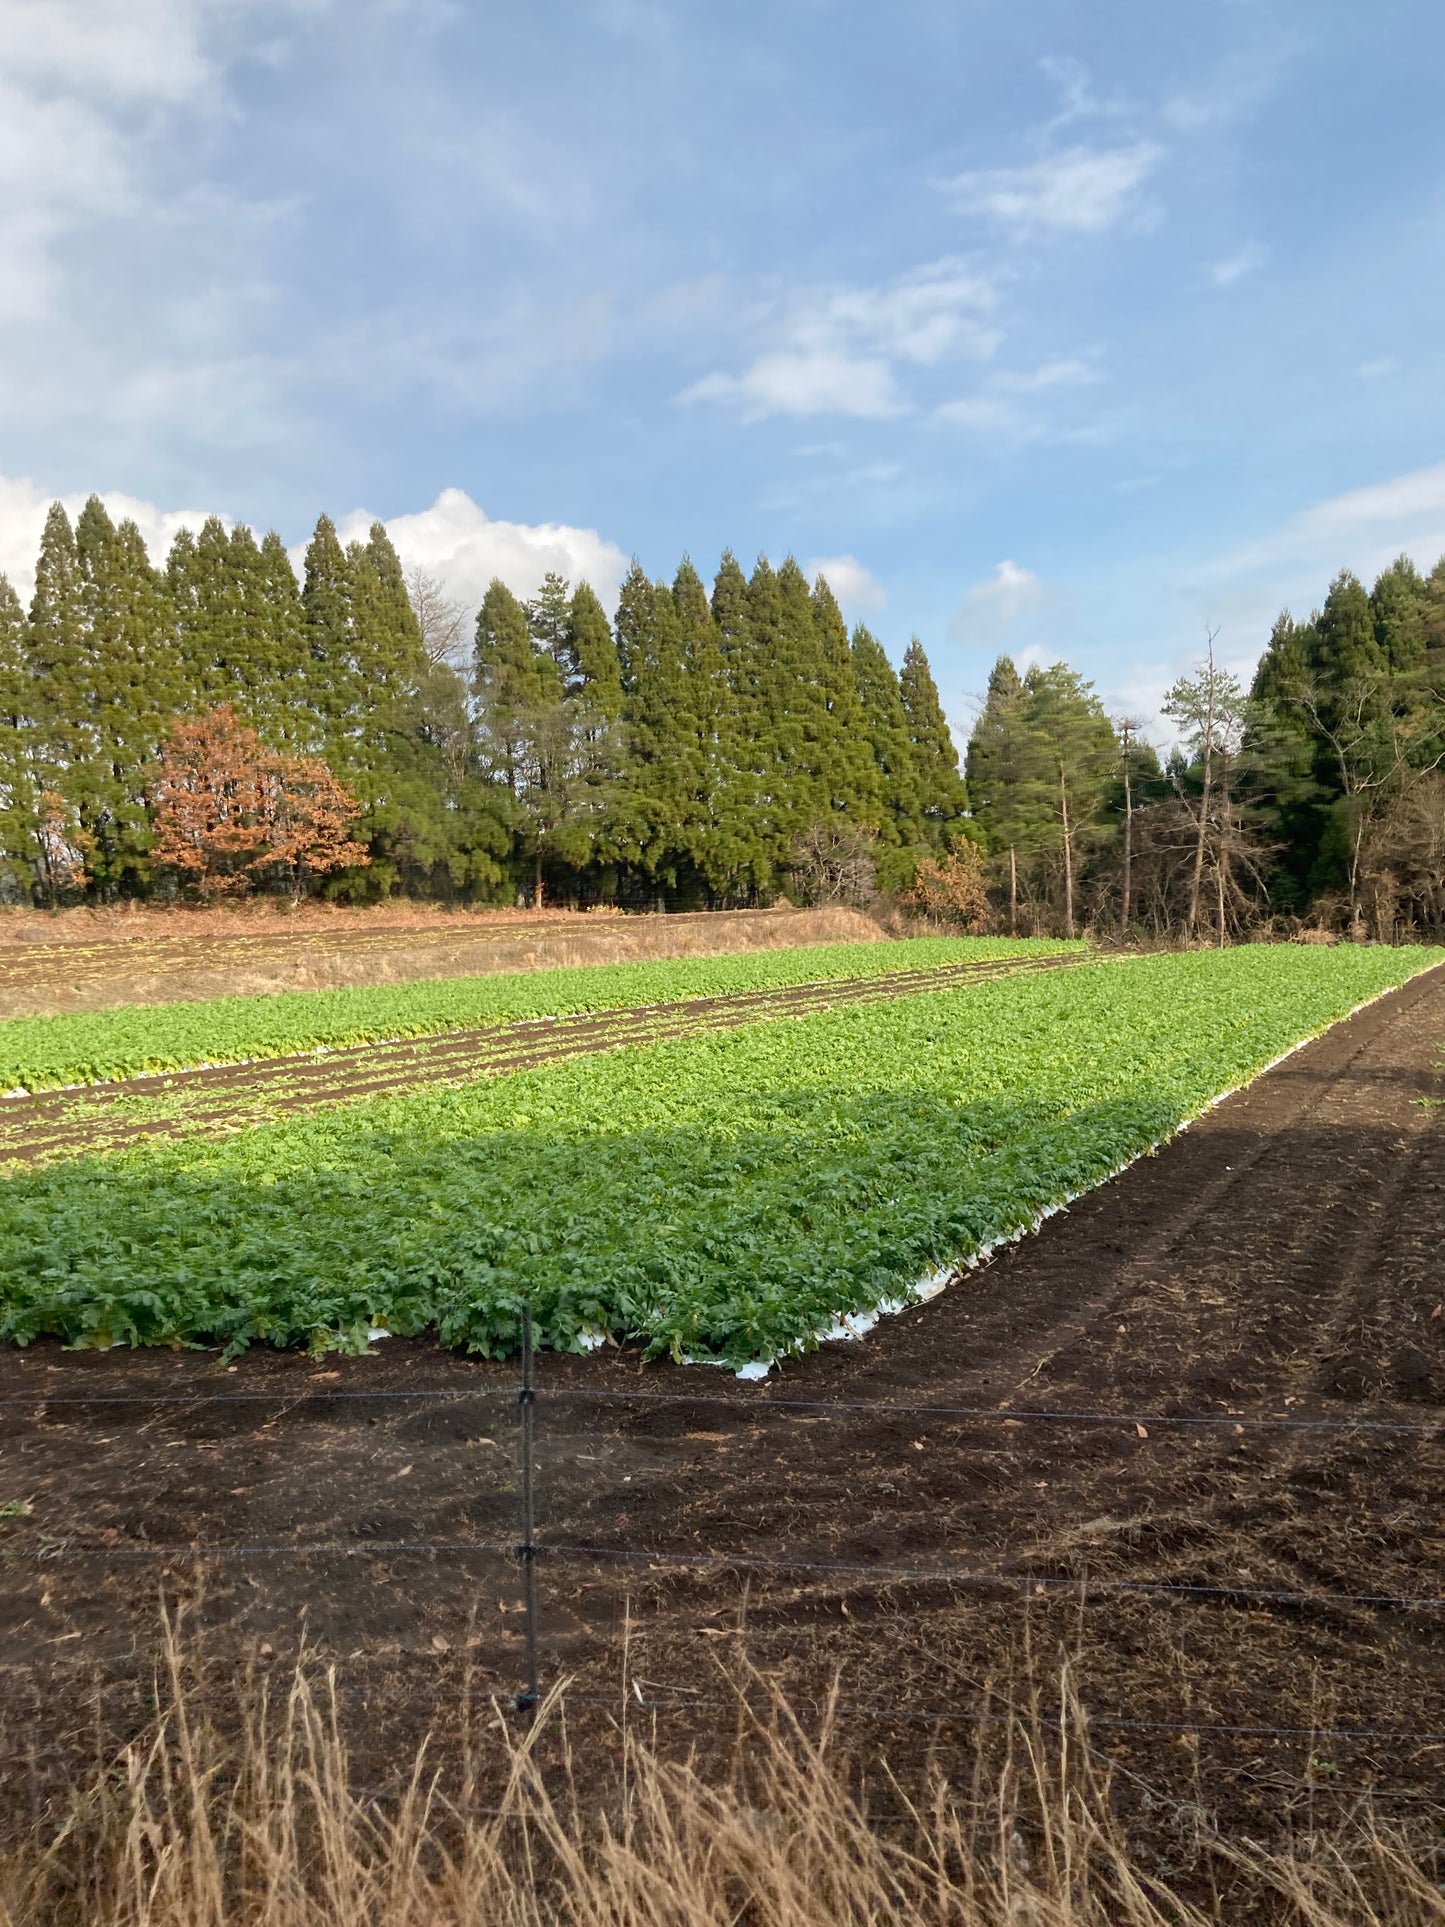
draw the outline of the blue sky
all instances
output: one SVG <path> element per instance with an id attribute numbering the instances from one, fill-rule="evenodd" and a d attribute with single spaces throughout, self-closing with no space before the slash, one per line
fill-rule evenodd
<path id="1" fill-rule="evenodd" d="M 402 550 L 472 600 L 495 569 L 526 594 L 547 565 L 590 574 L 606 592 L 630 554 L 669 576 L 684 549 L 709 573 L 721 548 L 827 563 L 848 607 L 899 653 L 913 630 L 924 639 L 960 732 L 996 651 L 1074 662 L 1115 709 L 1146 713 L 1216 625 L 1225 658 L 1246 669 L 1283 603 L 1303 614 L 1341 565 L 1369 574 L 1404 546 L 1428 566 L 1445 547 L 1445 128 L 1438 106 L 1445 14 L 1437 1 L 890 0 L 697 0 L 345 0 L 0 0 L 0 561 L 23 590 L 44 501 L 99 491 L 136 515 L 156 548 L 179 521 L 212 510 L 303 540 L 318 512 L 387 518 Z"/>

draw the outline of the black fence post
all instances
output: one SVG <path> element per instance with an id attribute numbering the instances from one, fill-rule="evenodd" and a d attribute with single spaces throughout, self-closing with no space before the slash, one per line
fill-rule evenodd
<path id="1" fill-rule="evenodd" d="M 534 1459 L 536 1397 L 533 1380 L 533 1334 L 531 1304 L 525 1304 L 522 1316 L 522 1382 L 518 1399 L 521 1421 L 521 1467 L 523 1540 L 517 1551 L 523 1567 L 525 1620 L 524 1631 L 526 1686 L 517 1698 L 517 1709 L 532 1717 L 539 1701 L 538 1660 L 538 1605 L 536 1567 Z"/>

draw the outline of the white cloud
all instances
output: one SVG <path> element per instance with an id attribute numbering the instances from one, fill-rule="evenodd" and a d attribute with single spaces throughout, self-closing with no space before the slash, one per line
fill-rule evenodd
<path id="1" fill-rule="evenodd" d="M 1037 441 L 1076 438 L 1085 431 L 1063 431 L 1041 413 L 1037 404 L 1029 406 L 1030 398 L 1096 383 L 1102 378 L 1094 364 L 1077 358 L 1056 358 L 1033 370 L 1000 371 L 989 378 L 976 394 L 944 403 L 935 410 L 934 420 L 940 424 L 965 430 L 1002 445 L 1021 445 Z"/>
<path id="2" fill-rule="evenodd" d="M 22 601 L 27 604 L 33 592 L 35 562 L 47 510 L 55 498 L 27 478 L 0 478 L 0 573 L 6 574 Z M 162 565 L 176 531 L 183 526 L 199 527 L 210 511 L 202 509 L 163 510 L 154 504 L 116 491 L 101 496 L 113 522 L 131 518 L 139 528 L 152 561 Z M 59 498 L 74 522 L 87 497 L 75 494 Z"/>
<path id="3" fill-rule="evenodd" d="M 210 80 L 199 46 L 200 25 L 209 0 L 130 0 L 123 8 L 108 0 L 5 0 L 0 7 L 0 248 L 0 318 L 31 320 L 52 312 L 60 304 L 53 250 L 68 230 L 130 204 L 135 192 L 132 163 L 137 117 L 143 129 L 146 110 L 173 108 L 202 92 Z"/>
<path id="4" fill-rule="evenodd" d="M 685 402 L 711 401 L 736 405 L 750 421 L 777 414 L 808 415 L 833 413 L 877 420 L 907 412 L 911 404 L 898 379 L 902 366 L 931 366 L 959 352 L 982 358 L 993 352 L 1001 336 L 989 318 L 998 301 L 996 281 L 955 258 L 944 258 L 878 286 L 802 290 L 764 314 L 761 328 L 773 338 L 739 375 L 713 371 L 678 397 Z"/>
<path id="5" fill-rule="evenodd" d="M 1037 575 L 1007 558 L 997 564 L 990 578 L 970 586 L 949 625 L 951 639 L 967 645 L 995 647 L 1026 619 L 1041 612 L 1046 600 L 1045 586 Z"/>
<path id="6" fill-rule="evenodd" d="M 1019 239 L 1042 233 L 1101 233 L 1113 227 L 1138 207 L 1138 191 L 1161 162 L 1165 150 L 1156 143 L 1142 141 L 1108 150 L 1076 146 L 1020 167 L 968 171 L 936 183 L 961 213 L 984 216 Z"/>
<path id="7" fill-rule="evenodd" d="M 738 377 L 715 372 L 695 383 L 678 398 L 685 402 L 712 401 L 739 405 L 746 420 L 755 421 L 774 414 L 803 415 L 834 413 L 860 418 L 887 418 L 905 412 L 907 405 L 886 361 L 818 349 L 761 355 Z"/>
<path id="8" fill-rule="evenodd" d="M 405 565 L 420 567 L 443 580 L 449 596 L 473 614 L 493 577 L 500 577 L 521 599 L 534 595 L 548 571 L 555 571 L 575 583 L 585 577 L 610 611 L 629 561 L 622 551 L 594 530 L 555 523 L 532 525 L 491 519 L 462 489 L 448 488 L 426 510 L 390 518 L 385 526 Z M 341 519 L 338 528 L 343 541 L 363 536 L 374 518 L 360 509 Z"/>
<path id="9" fill-rule="evenodd" d="M 1398 372 L 1400 364 L 1392 357 L 1382 357 L 1361 364 L 1356 371 L 1359 377 L 1369 380 L 1377 379 Z"/>
<path id="10" fill-rule="evenodd" d="M 1161 111 L 1164 121 L 1182 133 L 1192 135 L 1235 120 L 1263 101 L 1272 91 L 1293 49 L 1283 41 L 1274 44 L 1246 49 L 1224 60 L 1214 75 L 1172 95 L 1164 103 Z"/>
<path id="11" fill-rule="evenodd" d="M 853 556 L 846 555 L 816 558 L 804 564 L 804 573 L 814 582 L 820 575 L 825 578 L 845 614 L 852 616 L 882 609 L 886 602 L 886 591 L 868 569 Z"/>
<path id="12" fill-rule="evenodd" d="M 1211 285 L 1222 288 L 1232 285 L 1261 266 L 1267 258 L 1266 250 L 1255 244 L 1248 244 L 1235 254 L 1212 265 L 1207 272 Z"/>
<path id="13" fill-rule="evenodd" d="M 394 517 L 385 524 L 406 566 L 421 566 L 444 582 L 449 596 L 474 612 L 493 576 L 499 576 L 520 598 L 533 595 L 550 569 L 575 582 L 585 576 L 610 610 L 628 562 L 622 551 L 593 530 L 555 523 L 532 525 L 491 519 L 460 489 L 447 489 L 427 510 Z M 26 478 L 0 478 L 0 568 L 26 604 L 33 592 L 34 564 L 51 495 Z M 138 524 L 153 562 L 161 564 L 179 527 L 198 528 L 210 510 L 164 508 L 118 492 L 101 497 L 114 521 L 128 517 Z M 339 519 L 338 531 L 344 541 L 364 536 L 375 517 L 359 509 Z M 86 497 L 74 495 L 61 498 L 74 521 Z M 303 541 L 291 551 L 299 574 L 306 545 Z"/>
<path id="14" fill-rule="evenodd" d="M 1417 548 L 1428 565 L 1445 545 L 1445 467 L 1443 463 L 1331 497 L 1294 515 L 1276 532 L 1218 559 L 1203 571 L 1205 579 L 1222 581 L 1266 570 L 1328 571 L 1317 592 L 1340 568 L 1348 567 L 1363 575 L 1379 569 L 1403 549 Z"/>

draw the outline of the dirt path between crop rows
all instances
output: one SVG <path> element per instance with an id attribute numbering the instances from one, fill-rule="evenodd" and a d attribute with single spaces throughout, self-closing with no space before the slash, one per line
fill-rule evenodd
<path id="1" fill-rule="evenodd" d="M 0 1162 L 32 1163 L 106 1150 L 157 1137 L 226 1135 L 277 1116 L 422 1088 L 459 1084 L 630 1045 L 674 1039 L 772 1018 L 798 1017 L 838 1007 L 968 987 L 1004 977 L 1075 966 L 1098 958 L 1063 956 L 937 966 L 869 978 L 843 979 L 569 1017 L 529 1020 L 387 1044 L 366 1044 L 249 1064 L 142 1077 L 73 1091 L 0 1097 Z"/>
<path id="2" fill-rule="evenodd" d="M 840 1672 L 848 1737 L 907 1776 L 927 1748 L 966 1772 L 983 1682 L 1048 1673 L 1065 1649 L 1095 1714 L 1097 1747 L 1166 1798 L 1135 1813 L 1168 1850 L 1201 1800 L 1234 1827 L 1261 1833 L 1374 1787 L 1384 1812 L 1407 1816 L 1438 1790 L 1445 1759 L 1445 1623 L 1399 1602 L 1445 1595 L 1440 1493 L 1445 1489 L 1445 1114 L 1419 1100 L 1444 1096 L 1445 969 L 1382 998 L 933 1302 L 776 1371 L 762 1386 L 616 1352 L 539 1361 L 539 1537 L 556 1550 L 542 1558 L 543 1680 L 571 1679 L 569 1734 L 580 1759 L 614 1746 L 627 1609 L 630 1707 L 669 1743 L 712 1745 L 727 1725 L 722 1669 L 746 1659 L 808 1703 Z M 376 1787 L 428 1727 L 445 1761 L 464 1692 L 509 1693 L 522 1682 L 518 1570 L 502 1550 L 518 1537 L 514 1364 L 476 1365 L 422 1343 L 388 1343 L 371 1359 L 64 1354 L 51 1344 L 0 1356 L 0 1495 L 30 1509 L 0 1522 L 0 1762 L 20 1806 L 52 1799 L 98 1745 L 144 1720 L 158 1590 L 191 1603 L 211 1655 L 201 1674 L 220 1693 L 244 1654 L 281 1668 L 304 1635 L 339 1667 L 360 1776 Z M 1104 1425 L 975 1419 L 943 1408 L 1115 1413 Z M 966 1584 L 965 1573 L 1032 1576 L 1028 1584 Z M 1317 1430 L 1256 1425 L 1261 1416 L 1318 1421 Z M 1164 1426 L 1154 1414 L 1223 1419 L 1216 1425 Z M 96 1403 L 159 1393 L 182 1403 Z"/>

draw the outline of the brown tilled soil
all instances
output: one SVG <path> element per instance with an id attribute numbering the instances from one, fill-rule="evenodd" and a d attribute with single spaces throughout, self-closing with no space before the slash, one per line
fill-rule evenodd
<path id="1" fill-rule="evenodd" d="M 447 912 L 410 904 L 355 911 L 307 906 L 287 915 L 256 910 L 69 912 L 0 912 L 0 1019 L 234 995 L 401 982 L 581 965 L 715 955 L 825 943 L 882 941 L 886 933 L 873 919 L 846 907 L 651 915 L 508 911 Z"/>
<path id="2" fill-rule="evenodd" d="M 613 1746 L 622 1702 L 678 1747 L 727 1737 L 723 1673 L 747 1660 L 809 1706 L 838 1674 L 852 1743 L 907 1778 L 930 1746 L 960 1771 L 990 1732 L 985 1685 L 1047 1674 L 1068 1653 L 1134 1816 L 1169 1855 L 1201 1803 L 1244 1832 L 1308 1823 L 1370 1787 L 1386 1813 L 1409 1815 L 1438 1790 L 1445 1757 L 1445 1436 L 1445 1114 L 1421 1100 L 1444 1097 L 1445 969 L 1377 1002 L 1220 1106 L 1178 1139 L 922 1307 L 749 1383 L 617 1353 L 540 1360 L 537 1423 L 543 1683 L 570 1680 L 570 1741 L 582 1764 Z M 0 1743 L 14 1813 L 60 1798 L 101 1748 L 145 1719 L 159 1598 L 185 1603 L 201 1644 L 200 1677 L 220 1695 L 241 1665 L 284 1668 L 303 1637 L 338 1668 L 360 1776 L 378 1789 L 426 1728 L 445 1763 L 466 1695 L 511 1694 L 523 1681 L 519 1568 L 515 1365 L 474 1364 L 421 1343 L 387 1342 L 369 1359 L 63 1354 L 50 1345 L 0 1357 L 0 1606 Z M 1005 1413 L 1109 1413 L 1107 1424 L 1006 1418 Z"/>
<path id="3" fill-rule="evenodd" d="M 130 1079 L 70 1091 L 0 1096 L 0 1162 L 28 1163 L 113 1149 L 152 1137 L 221 1136 L 290 1112 L 320 1109 L 426 1087 L 443 1087 L 635 1044 L 736 1027 L 752 1022 L 986 983 L 996 978 L 1071 967 L 1091 959 L 1080 954 L 1032 959 L 1003 959 L 902 971 L 883 977 L 813 983 L 599 1013 L 524 1021 L 387 1044 L 366 1044 L 306 1055 Z"/>

